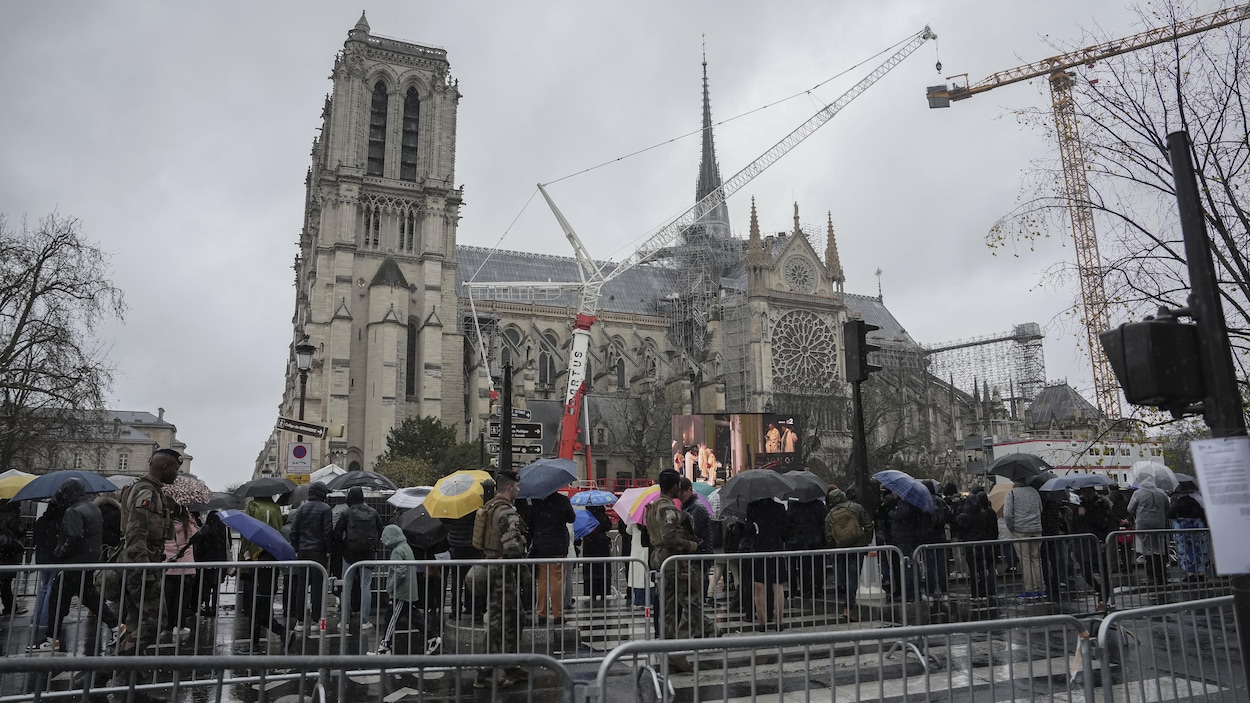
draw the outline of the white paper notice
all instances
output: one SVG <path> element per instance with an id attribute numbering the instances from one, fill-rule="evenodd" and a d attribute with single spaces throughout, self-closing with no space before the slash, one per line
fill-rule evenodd
<path id="1" fill-rule="evenodd" d="M 1221 575 L 1250 574 L 1250 540 L 1245 539 L 1250 532 L 1250 437 L 1232 437 L 1191 442 L 1191 451 L 1212 537 L 1214 557 L 1217 572 Z"/>

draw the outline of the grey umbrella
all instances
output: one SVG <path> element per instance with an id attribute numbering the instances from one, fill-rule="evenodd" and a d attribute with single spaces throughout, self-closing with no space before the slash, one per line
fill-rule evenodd
<path id="1" fill-rule="evenodd" d="M 808 470 L 799 470 L 785 473 L 781 475 L 791 486 L 791 490 L 784 497 L 801 502 L 808 502 L 825 499 L 828 491 L 828 483 Z"/>
<path id="2" fill-rule="evenodd" d="M 397 485 L 389 478 L 376 472 L 362 470 L 358 471 L 350 471 L 335 477 L 326 484 L 331 491 L 345 491 L 353 487 L 378 490 L 397 490 Z"/>

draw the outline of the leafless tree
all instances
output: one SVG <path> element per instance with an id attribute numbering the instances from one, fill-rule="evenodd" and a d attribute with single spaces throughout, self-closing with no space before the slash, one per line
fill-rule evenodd
<path id="1" fill-rule="evenodd" d="M 1185 307 L 1189 281 L 1177 214 L 1173 178 L 1165 141 L 1168 133 L 1186 129 L 1193 142 L 1191 150 L 1235 358 L 1244 395 L 1250 349 L 1250 138 L 1250 63 L 1250 25 L 1238 23 L 1108 59 L 1080 71 L 1074 95 L 1090 189 L 1089 206 L 1095 214 L 1099 249 L 1112 322 L 1154 313 L 1158 306 Z M 986 240 L 994 248 L 1051 236 L 1070 236 L 1062 167 L 1056 158 L 1037 163 L 1027 175 L 1017 208 L 997 223 Z M 1190 0 L 1158 0 L 1138 7 L 1142 27 L 1157 27 L 1198 15 L 1205 10 Z M 1057 143 L 1050 106 L 1020 113 L 1023 120 Z M 1063 274 L 1077 291 L 1074 264 L 1058 264 L 1046 275 Z M 1082 46 L 1114 38 L 1093 32 L 1080 40 Z M 1079 311 L 1079 293 L 1074 296 L 1072 311 Z"/>
<path id="2" fill-rule="evenodd" d="M 672 416 L 677 412 L 678 404 L 666 394 L 665 388 L 658 384 L 654 384 L 639 394 L 630 396 L 610 405 L 604 405 L 603 421 L 606 429 L 607 448 L 609 452 L 624 456 L 635 469 L 635 475 L 642 477 L 657 475 L 659 470 L 667 466 L 671 458 L 672 434 Z"/>
<path id="3" fill-rule="evenodd" d="M 14 467 L 16 462 L 25 461 L 28 467 L 38 449 L 74 437 L 89 412 L 101 410 L 112 381 L 113 369 L 105 350 L 95 335 L 98 324 L 108 317 L 123 317 L 125 309 L 122 292 L 107 279 L 107 253 L 83 237 L 79 220 L 54 213 L 42 219 L 33 230 L 25 223 L 16 231 L 0 215 L 0 468 Z"/>

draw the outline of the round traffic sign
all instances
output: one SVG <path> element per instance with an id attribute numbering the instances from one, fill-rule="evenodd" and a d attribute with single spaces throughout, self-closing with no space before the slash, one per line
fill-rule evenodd
<path id="1" fill-rule="evenodd" d="M 292 456 L 297 459 L 302 459 L 306 457 L 308 452 L 308 448 L 302 445 L 298 445 L 292 448 Z"/>

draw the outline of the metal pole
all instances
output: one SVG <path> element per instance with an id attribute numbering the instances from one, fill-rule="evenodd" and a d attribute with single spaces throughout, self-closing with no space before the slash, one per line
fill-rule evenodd
<path id="1" fill-rule="evenodd" d="M 298 419 L 302 422 L 305 418 L 305 404 L 306 386 L 308 370 L 300 370 L 300 395 Z M 297 442 L 303 443 L 303 434 L 297 434 Z"/>
<path id="2" fill-rule="evenodd" d="M 862 381 L 852 381 L 853 399 L 854 426 L 853 439 L 853 458 L 855 466 L 856 486 L 859 494 L 858 501 L 870 515 L 875 515 L 879 501 L 877 492 L 871 490 L 868 463 L 861 387 Z"/>
<path id="3" fill-rule="evenodd" d="M 503 367 L 503 384 L 500 409 L 499 470 L 513 469 L 512 440 L 512 392 L 513 370 L 511 364 Z"/>
<path id="4" fill-rule="evenodd" d="M 1213 261 L 1190 150 L 1190 140 L 1187 131 L 1178 131 L 1167 135 L 1167 144 L 1172 168 L 1185 251 L 1191 282 L 1189 304 L 1191 315 L 1198 327 L 1200 360 L 1207 394 L 1203 402 L 1203 415 L 1214 437 L 1244 437 L 1247 433 Z M 1231 578 L 1234 601 L 1234 610 L 1243 662 L 1250 651 L 1250 575 L 1242 574 Z"/>

